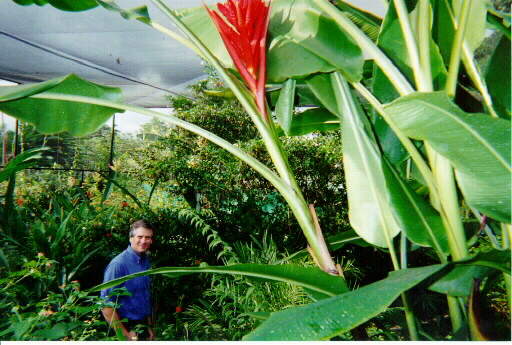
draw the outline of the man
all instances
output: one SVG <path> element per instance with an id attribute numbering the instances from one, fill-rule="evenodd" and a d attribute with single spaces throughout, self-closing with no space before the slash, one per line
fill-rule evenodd
<path id="1" fill-rule="evenodd" d="M 113 288 L 111 288 L 101 291 L 101 296 L 121 305 L 117 310 L 108 306 L 101 311 L 109 324 L 120 328 L 127 340 L 154 340 L 151 300 L 150 293 L 150 278 L 147 276 L 134 278 L 115 287 L 116 288 L 124 287 L 130 292 L 131 296 L 108 296 Z M 153 226 L 144 220 L 139 220 L 131 225 L 129 237 L 130 244 L 128 248 L 114 258 L 107 267 L 104 274 L 104 282 L 149 269 L 150 265 L 149 259 L 146 253 L 149 249 L 153 241 Z M 144 330 L 143 334 L 137 336 L 136 329 L 136 325 L 141 325 Z M 119 321 L 127 318 L 126 322 Z"/>

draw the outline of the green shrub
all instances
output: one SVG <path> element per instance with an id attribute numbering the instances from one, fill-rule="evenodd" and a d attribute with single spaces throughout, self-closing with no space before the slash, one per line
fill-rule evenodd
<path id="1" fill-rule="evenodd" d="M 103 307 L 103 300 L 97 296 L 92 296 L 81 290 L 79 281 L 73 281 L 68 284 L 59 284 L 57 268 L 59 263 L 40 254 L 36 259 L 25 262 L 21 269 L 15 271 L 0 280 L 0 312 L 3 316 L 0 325 L 0 339 L 7 340 L 21 340 L 25 341 L 38 340 L 100 340 L 108 339 L 107 333 L 108 328 L 100 312 Z"/>

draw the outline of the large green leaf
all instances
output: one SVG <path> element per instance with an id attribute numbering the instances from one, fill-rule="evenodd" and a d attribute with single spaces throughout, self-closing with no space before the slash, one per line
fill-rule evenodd
<path id="1" fill-rule="evenodd" d="M 97 291 L 118 285 L 123 282 L 136 277 L 147 275 L 162 274 L 178 276 L 201 273 L 215 273 L 241 275 L 262 279 L 285 282 L 298 285 L 326 296 L 333 296 L 348 291 L 345 280 L 340 277 L 330 275 L 315 267 L 308 268 L 291 265 L 274 265 L 252 264 L 236 264 L 238 265 L 222 266 L 188 267 L 164 267 L 150 270 L 126 276 L 97 286 L 91 289 L 91 291 Z"/>
<path id="2" fill-rule="evenodd" d="M 85 135 L 95 131 L 114 114 L 122 111 L 111 108 L 89 104 L 55 100 L 39 99 L 28 97 L 43 93 L 57 93 L 93 97 L 111 101 L 116 101 L 120 99 L 122 91 L 118 88 L 108 87 L 92 83 L 73 75 L 63 77 L 40 83 L 31 85 L 7 86 L 0 87 L 0 111 L 10 115 L 20 120 L 33 124 L 40 133 L 50 134 L 66 131 L 73 135 Z"/>
<path id="3" fill-rule="evenodd" d="M 275 110 L 276 117 L 281 127 L 288 136 L 291 128 L 292 118 L 295 109 L 294 104 L 296 82 L 292 79 L 288 79 L 284 84 L 281 90 L 280 94 Z"/>
<path id="4" fill-rule="evenodd" d="M 95 0 L 12 0 L 16 3 L 22 5 L 31 5 L 33 4 L 41 6 L 49 4 L 56 8 L 67 11 L 81 11 L 91 9 L 99 5 L 97 3 Z"/>
<path id="5" fill-rule="evenodd" d="M 310 0 L 297 0 L 292 2 L 285 0 L 277 0 L 272 2 L 272 11 L 269 29 L 270 40 L 268 55 L 268 79 L 272 82 L 279 82 L 292 77 L 304 76 L 319 72 L 329 72 L 340 70 L 347 79 L 351 81 L 361 80 L 364 61 L 361 50 L 350 37 L 341 30 L 336 23 Z"/>
<path id="6" fill-rule="evenodd" d="M 496 249 L 491 250 L 486 252 L 481 252 L 476 255 L 465 260 L 462 260 L 456 263 L 462 265 L 475 265 L 492 268 L 501 271 L 501 272 L 509 274 L 511 269 L 511 253 L 509 249 L 500 250 Z"/>
<path id="7" fill-rule="evenodd" d="M 267 55 L 267 82 L 282 82 L 288 79 L 304 76 L 319 72 L 330 72 L 338 69 L 350 80 L 359 80 L 362 76 L 364 60 L 360 49 L 349 36 L 344 33 L 331 18 L 315 7 L 312 0 L 298 0 L 291 2 L 287 0 L 273 0 L 269 28 L 269 49 Z M 220 61 L 228 68 L 232 68 L 233 64 L 217 32 L 204 8 L 178 9 L 176 13 L 192 32 L 197 35 Z"/>
<path id="8" fill-rule="evenodd" d="M 401 230 L 394 218 L 382 165 L 382 157 L 375 142 L 369 135 L 365 128 L 364 122 L 366 118 L 360 107 L 355 101 L 345 81 L 338 74 L 333 74 L 332 78 L 338 106 L 338 113 L 343 113 L 342 134 L 343 159 L 349 206 L 349 217 L 350 223 L 359 236 L 368 242 L 381 247 L 386 247 Z"/>
<path id="9" fill-rule="evenodd" d="M 482 279 L 492 274 L 501 272 L 506 273 L 510 273 L 511 265 L 511 255 L 510 250 L 502 250 L 494 249 L 487 252 L 481 252 L 474 256 L 461 261 L 455 262 L 453 266 L 445 275 L 432 284 L 429 288 L 434 291 L 455 296 L 469 296 L 472 288 L 474 279 Z"/>
<path id="10" fill-rule="evenodd" d="M 338 118 L 323 108 L 313 108 L 302 112 L 293 116 L 291 125 L 288 136 L 299 136 L 311 133 L 317 131 L 322 132 L 334 130 L 338 130 L 340 127 L 340 122 Z"/>
<path id="11" fill-rule="evenodd" d="M 147 6 L 144 5 L 129 9 L 124 9 L 119 6 L 112 0 L 95 0 L 105 8 L 112 11 L 117 12 L 124 18 L 128 20 L 133 19 L 138 20 L 146 24 L 151 22 Z"/>
<path id="12" fill-rule="evenodd" d="M 328 339 L 334 336 L 348 331 L 382 312 L 403 292 L 413 287 L 443 268 L 446 265 L 435 265 L 426 267 L 406 269 L 390 273 L 388 278 L 352 291 L 305 306 L 297 307 L 274 313 L 255 330 L 245 337 L 244 340 L 265 340 L 300 341 Z"/>
<path id="13" fill-rule="evenodd" d="M 433 12 L 433 16 L 432 35 L 445 61 L 449 61 L 451 53 L 455 31 L 452 24 L 452 20 L 450 14 L 449 4 L 448 0 L 432 0 Z"/>
<path id="14" fill-rule="evenodd" d="M 472 265 L 473 266 L 454 266 L 454 268 L 442 278 L 438 280 L 429 287 L 430 290 L 444 294 L 447 294 L 451 296 L 461 296 L 466 297 L 470 294 L 473 284 L 474 279 L 482 279 L 487 276 L 492 272 L 496 271 L 488 267 Z"/>
<path id="15" fill-rule="evenodd" d="M 58 340 L 63 338 L 69 335 L 72 330 L 84 324 L 80 321 L 74 321 L 68 323 L 64 322 L 58 323 L 53 326 L 53 327 L 45 329 L 38 330 L 33 333 L 31 339 L 38 340 L 46 340 L 44 341 L 53 340 Z"/>
<path id="16" fill-rule="evenodd" d="M 397 221 L 411 242 L 421 245 L 433 247 L 438 254 L 449 254 L 449 247 L 443 223 L 439 213 L 425 200 L 418 195 L 413 189 L 398 173 L 388 160 L 384 158 L 384 171 L 393 206 Z"/>
<path id="17" fill-rule="evenodd" d="M 398 17 L 394 5 L 390 4 L 389 8 L 382 26 L 378 41 L 378 45 L 410 81 L 414 81 L 413 71 L 411 65 L 410 56 Z M 382 103 L 386 103 L 391 101 L 396 98 L 398 94 L 391 85 L 384 74 L 375 66 L 376 70 L 372 81 L 373 87 L 373 92 Z M 442 85 L 446 77 L 446 70 L 443 59 L 438 47 L 432 39 L 430 42 L 430 59 L 431 77 L 433 81 Z M 417 14 L 416 9 L 409 14 L 411 22 L 415 23 Z"/>
<path id="18" fill-rule="evenodd" d="M 216 28 L 208 14 L 203 6 L 193 8 L 179 9 L 175 10 L 175 13 L 191 32 L 195 34 L 212 53 L 224 66 L 224 67 L 234 69 L 234 65 L 230 57 Z"/>
<path id="19" fill-rule="evenodd" d="M 510 223 L 511 211 L 511 167 L 510 163 L 511 151 L 511 142 L 510 121 L 492 118 L 485 114 L 473 114 L 465 113 L 452 103 L 447 95 L 442 91 L 432 93 L 417 93 L 399 99 L 386 107 L 386 111 L 397 125 L 406 135 L 415 139 L 425 140 L 438 152 L 450 160 L 455 168 L 458 183 L 468 204 L 491 217 L 504 222 Z"/>
<path id="20" fill-rule="evenodd" d="M 512 17 L 510 11 L 498 11 L 494 8 L 488 7 L 487 19 L 488 23 L 495 29 L 498 30 L 511 40 L 511 29 L 510 31 Z"/>
<path id="21" fill-rule="evenodd" d="M 486 36 L 487 26 L 486 24 L 487 20 L 487 5 L 491 2 L 488 0 L 479 0 L 477 1 L 470 1 L 470 9 L 469 11 L 468 24 L 465 32 L 464 39 L 473 53 L 478 48 Z M 466 0 L 452 0 L 452 4 L 454 15 L 458 18 L 460 18 L 460 12 L 462 8 L 462 3 Z"/>
<path id="22" fill-rule="evenodd" d="M 414 77 L 410 61 L 409 53 L 395 7 L 391 2 L 385 17 L 378 40 L 378 45 L 410 81 L 414 81 Z M 407 153 L 397 136 L 381 116 L 375 113 L 372 117 L 374 128 L 384 155 L 394 164 L 401 162 L 407 157 Z M 374 95 L 383 103 L 388 103 L 400 96 L 388 79 L 379 67 L 375 66 L 372 81 L 372 90 Z M 430 56 L 432 79 L 437 84 L 443 85 L 446 78 L 446 72 L 441 55 L 437 46 L 434 41 L 430 41 Z M 410 21 L 415 23 L 416 10 L 410 13 Z"/>
<path id="23" fill-rule="evenodd" d="M 353 116 L 359 112 L 354 105 L 354 111 L 347 108 L 343 114 L 343 144 L 348 197 L 349 201 L 349 217 L 352 225 L 361 237 L 373 244 L 383 246 L 402 229 L 411 241 L 417 244 L 434 247 L 439 255 L 448 254 L 449 248 L 440 215 L 405 182 L 395 168 L 386 158 L 382 157 L 371 137 L 366 134 L 363 123 L 364 115 Z M 387 240 L 385 230 L 389 233 Z M 326 90 L 325 94 L 330 95 Z"/>
<path id="24" fill-rule="evenodd" d="M 30 167 L 34 166 L 42 156 L 42 152 L 50 149 L 46 147 L 40 147 L 27 150 L 17 155 L 14 159 L 10 160 L 6 166 L 0 171 L 0 182 L 8 180 L 11 176 L 17 172 Z"/>
<path id="25" fill-rule="evenodd" d="M 337 115 L 341 120 L 342 115 L 339 111 L 337 104 L 337 100 L 332 87 L 331 80 L 331 76 L 328 74 L 319 74 L 311 77 L 305 80 L 306 84 L 314 95 L 320 102 L 319 106 L 326 108 L 330 113 Z"/>
<path id="26" fill-rule="evenodd" d="M 503 35 L 489 62 L 486 74 L 486 80 L 489 91 L 491 94 L 495 109 L 500 115 L 502 117 L 510 119 L 511 117 L 511 58 L 511 46 L 510 39 L 504 36 Z"/>

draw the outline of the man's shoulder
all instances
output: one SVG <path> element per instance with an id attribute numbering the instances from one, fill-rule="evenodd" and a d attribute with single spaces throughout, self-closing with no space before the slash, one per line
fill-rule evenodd
<path id="1" fill-rule="evenodd" d="M 121 266 L 126 264 L 127 262 L 128 257 L 127 256 L 126 250 L 124 250 L 113 258 L 110 262 L 109 266 Z"/>
<path id="2" fill-rule="evenodd" d="M 128 274 L 127 262 L 124 258 L 123 251 L 112 259 L 108 265 L 105 270 L 105 277 L 107 280 L 111 280 L 124 275 Z"/>

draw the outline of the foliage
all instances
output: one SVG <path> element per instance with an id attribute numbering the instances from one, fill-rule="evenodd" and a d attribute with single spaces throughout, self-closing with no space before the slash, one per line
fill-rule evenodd
<path id="1" fill-rule="evenodd" d="M 303 245 L 301 239 L 295 236 L 299 226 L 290 215 L 284 200 L 267 181 L 223 150 L 201 138 L 179 130 L 171 130 L 167 136 L 142 144 L 127 154 L 116 157 L 115 170 L 137 180 L 141 179 L 150 185 L 158 181 L 159 189 L 178 199 L 182 198 L 192 207 L 201 208 L 207 222 L 231 242 L 250 240 L 249 233 L 259 237 L 268 229 L 281 228 L 281 232 L 273 235 L 276 242 L 285 246 L 291 251 L 300 249 Z M 347 226 L 344 212 L 346 200 L 340 155 L 339 134 L 333 133 L 316 133 L 308 137 L 292 137 L 283 139 L 283 144 L 288 153 L 291 167 L 297 174 L 297 182 L 308 200 L 314 203 L 326 233 L 335 233 Z M 208 86 L 218 87 L 219 83 L 214 74 L 209 79 L 194 86 L 196 97 L 192 100 L 177 97 L 171 100 L 176 116 L 206 128 L 220 136 L 237 141 L 238 146 L 263 162 L 270 164 L 262 141 L 254 137 L 255 131 L 246 114 L 236 100 L 210 96 Z M 250 211 L 251 217 L 244 216 Z M 192 141 L 198 145 L 189 145 Z"/>
<path id="2" fill-rule="evenodd" d="M 0 279 L 1 287 L 0 311 L 4 317 L 0 326 L 0 337 L 5 340 L 20 340 L 24 341 L 39 340 L 71 340 L 75 341 L 88 340 L 108 339 L 106 323 L 102 318 L 100 311 L 103 306 L 103 300 L 96 296 L 92 296 L 80 290 L 80 283 L 76 280 L 66 283 L 61 283 L 58 270 L 58 262 L 49 259 L 41 253 L 35 259 L 24 262 L 21 268 Z"/>
<path id="3" fill-rule="evenodd" d="M 114 190 L 105 201 L 102 190 L 106 187 L 104 179 L 98 175 L 88 175 L 81 183 L 70 173 L 61 173 L 59 177 L 54 175 L 39 175 L 40 180 L 34 179 L 34 175 L 22 172 L 16 193 L 14 210 L 21 224 L 15 230 L 16 240 L 4 237 L 1 243 L 3 261 L 0 270 L 0 277 L 8 282 L 6 298 L 11 295 L 11 300 L 4 303 L 10 321 L 0 328 L 9 340 L 16 327 L 29 327 L 17 339 L 55 339 L 67 337 L 71 339 L 109 339 L 99 311 L 101 306 L 95 296 L 83 292 L 71 307 L 80 311 L 72 320 L 60 308 L 52 307 L 56 314 L 47 319 L 44 315 L 38 315 L 39 305 L 44 306 L 64 305 L 70 298 L 59 297 L 62 292 L 59 286 L 69 286 L 80 280 L 83 288 L 87 289 L 102 282 L 104 269 L 111 258 L 126 248 L 129 224 L 143 217 L 154 223 L 158 230 L 157 241 L 152 250 L 153 264 L 158 265 L 190 265 L 200 258 L 206 261 L 215 261 L 215 253 L 208 254 L 207 242 L 199 231 L 195 232 L 188 220 L 179 218 L 176 210 L 162 209 L 156 212 L 148 209 L 141 209 L 133 202 L 127 199 L 122 192 Z M 203 281 L 191 277 L 180 282 L 154 277 L 152 294 L 155 301 L 155 311 L 162 314 L 157 320 L 163 324 L 174 321 L 174 317 L 163 311 L 174 308 L 176 301 L 167 297 L 169 289 L 186 295 L 194 300 L 201 292 Z M 32 270 L 33 261 L 26 269 L 21 266 L 24 262 L 19 258 L 30 258 L 39 253 L 38 260 L 46 262 L 37 266 L 47 271 Z M 68 324 L 73 327 L 83 320 L 94 320 L 92 324 L 87 324 L 83 334 L 80 328 L 66 328 Z M 24 322 L 14 322 L 15 315 L 12 303 L 21 306 L 19 312 Z M 60 322 L 63 326 L 56 326 L 55 335 L 43 332 L 42 328 L 55 326 L 53 322 Z M 50 181 L 50 176 L 54 179 L 55 189 L 50 193 L 43 191 Z M 91 300 L 95 308 L 87 308 Z M 17 280 L 27 272 L 27 277 Z M 45 298 L 50 298 L 53 302 L 46 302 Z M 176 248 L 169 252 L 168 247 Z"/>
<path id="4" fill-rule="evenodd" d="M 254 57 L 233 55 L 232 42 L 228 40 L 226 49 L 204 8 L 171 11 L 162 0 L 152 0 L 177 28 L 179 33 L 154 25 L 145 6 L 125 11 L 112 1 L 97 0 L 99 4 L 122 15 L 159 29 L 192 49 L 213 67 L 242 105 L 257 129 L 268 157 L 250 154 L 213 133 L 179 118 L 115 102 L 116 91 L 95 86 L 71 76 L 23 87 L 4 87 L 0 95 L 0 108 L 20 118 L 28 119 L 47 131 L 67 130 L 82 135 L 101 124 L 113 108 L 134 111 L 160 118 L 202 137 L 221 147 L 259 173 L 274 187 L 290 208 L 308 242 L 311 254 L 321 269 L 332 274 L 342 274 L 333 262 L 313 208 L 309 205 L 286 153 L 277 126 L 289 134 L 303 116 L 295 116 L 294 107 L 308 102 L 314 109 L 305 115 L 328 114 L 342 124 L 342 152 L 349 204 L 348 212 L 351 226 L 368 243 L 389 253 L 393 270 L 388 277 L 360 288 L 306 305 L 275 312 L 245 338 L 263 340 L 328 339 L 348 331 L 384 312 L 400 296 L 410 339 L 415 340 L 429 336 L 419 332 L 417 319 L 407 290 L 417 287 L 428 288 L 444 293 L 453 329 L 445 338 L 482 340 L 494 337 L 482 319 L 486 304 L 483 296 L 504 281 L 510 304 L 510 172 L 510 76 L 491 63 L 485 73 L 479 71 L 473 54 L 485 37 L 487 22 L 504 33 L 491 59 L 510 67 L 510 15 L 487 8 L 485 1 L 393 1 L 381 22 L 346 4 L 337 7 L 327 0 L 273 0 L 268 29 L 269 37 L 268 52 L 259 47 L 260 58 L 269 63 L 257 66 L 250 64 Z M 240 63 L 243 59 L 261 81 L 267 70 L 267 81 L 277 83 L 280 90 L 275 109 L 275 121 L 269 117 L 263 96 L 264 85 L 243 84 L 233 68 L 233 60 L 244 81 L 249 80 Z M 54 107 L 69 110 L 65 114 L 96 116 L 90 127 L 73 121 L 65 128 L 52 118 Z M 234 28 L 218 24 L 222 39 L 233 35 L 233 30 L 257 19 L 245 16 L 242 10 L 231 12 L 223 8 Z M 479 223 L 494 248 L 489 252 L 478 250 L 471 256 L 475 242 L 475 223 Z M 421 245 L 433 261 L 409 269 L 410 256 Z M 52 0 L 53 6 L 73 10 L 66 0 Z M 33 117 L 36 110 L 49 110 L 44 116 Z M 163 268 L 159 273 L 173 273 L 178 269 Z M 327 116 L 317 124 L 324 130 Z M 84 0 L 82 9 L 95 6 Z M 194 273 L 203 269 L 180 269 Z M 263 43 L 265 35 L 253 38 Z M 85 86 L 82 93 L 76 85 Z"/>
<path id="5" fill-rule="evenodd" d="M 177 313 L 177 324 L 169 326 L 177 336 L 185 340 L 239 340 L 259 323 L 257 314 L 266 315 L 270 312 L 291 306 L 303 305 L 311 302 L 311 297 L 300 287 L 284 283 L 272 283 L 241 276 L 228 276 L 215 274 L 211 280 L 210 287 L 205 290 L 202 298 L 186 308 L 183 312 Z M 275 264 L 280 258 L 279 250 L 274 242 L 266 234 L 261 242 L 253 237 L 253 241 L 248 243 L 236 243 L 231 256 L 225 260 L 227 265 L 241 263 Z M 312 265 L 302 260 L 301 266 Z"/>

